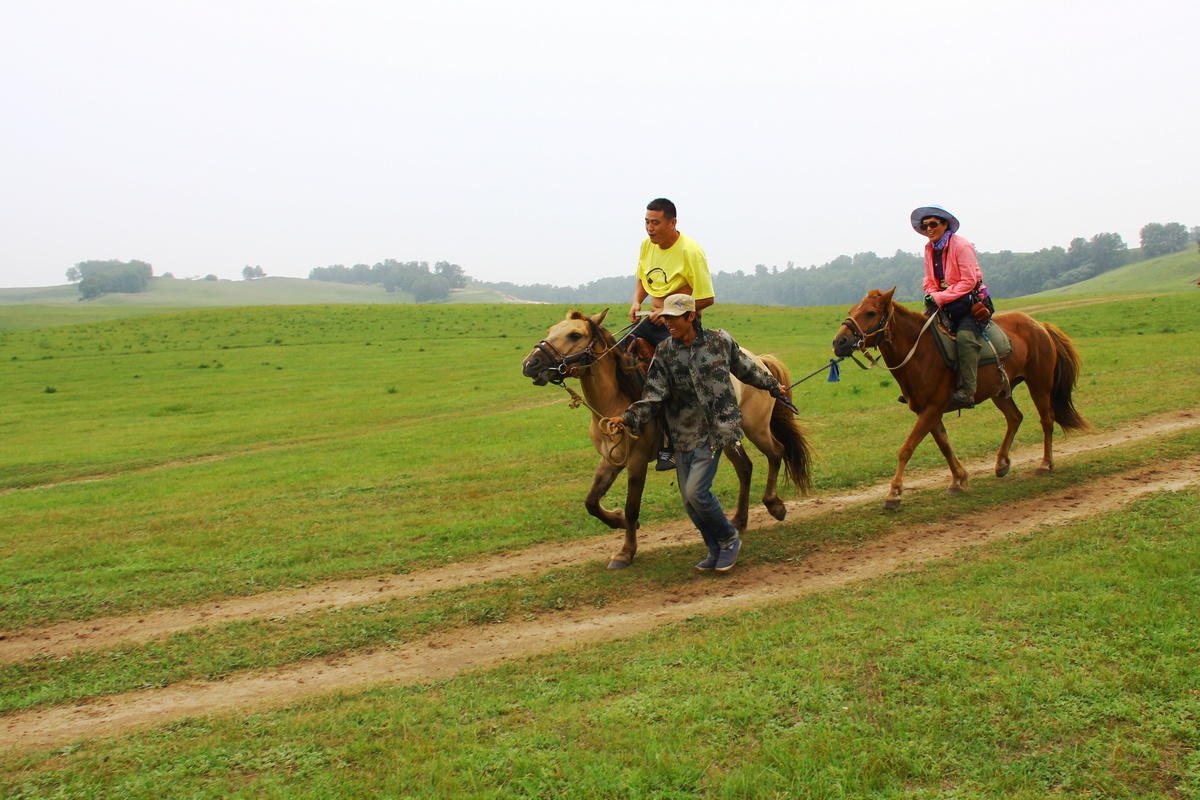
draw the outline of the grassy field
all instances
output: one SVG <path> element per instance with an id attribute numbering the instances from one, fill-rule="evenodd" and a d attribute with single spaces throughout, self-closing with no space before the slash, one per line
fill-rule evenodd
<path id="1" fill-rule="evenodd" d="M 168 785 L 181 796 L 876 796 L 887 797 L 1200 796 L 1196 632 L 1190 616 L 1200 561 L 1196 492 L 1150 497 L 1131 511 L 973 552 L 943 565 L 747 614 L 700 618 L 628 641 L 556 655 L 431 684 L 358 690 L 248 717 L 198 719 L 139 734 L 3 759 L 2 796 L 150 796 Z M 595 459 L 586 442 L 586 417 L 555 387 L 533 388 L 520 374 L 520 360 L 566 308 L 547 306 L 330 306 L 197 309 L 36 327 L 13 324 L 0 334 L 3 448 L 0 452 L 0 631 L 196 604 L 337 579 L 404 572 L 604 533 L 581 509 Z M 622 575 L 603 571 L 608 552 L 531 580 L 502 580 L 345 610 L 206 627 L 158 641 L 0 666 L 0 706 L 7 713 L 381 647 L 512 618 L 598 606 L 692 581 L 692 549 L 644 555 Z M 1072 334 L 1086 361 L 1076 403 L 1100 430 L 1117 430 L 1154 413 L 1196 406 L 1200 360 L 1184 343 L 1200 326 L 1189 296 L 1178 294 L 1033 312 Z M 818 378 L 797 387 L 796 400 L 819 457 L 815 479 L 821 492 L 860 487 L 888 478 L 911 418 L 886 373 L 846 367 L 837 385 Z M 1072 459 L 1051 478 L 978 482 L 952 504 L 938 493 L 914 493 L 898 518 L 917 523 L 994 508 L 1131 467 L 1194 454 L 1200 435 L 1186 434 Z M 844 309 L 721 308 L 718 322 L 749 348 L 781 356 L 797 377 L 825 364 Z M 756 533 L 750 565 L 883 536 L 897 521 L 872 506 Z M 966 460 L 990 456 L 1001 433 L 1000 414 L 990 409 L 948 420 L 953 443 Z M 662 477 L 649 481 L 643 523 L 649 526 L 681 517 L 675 488 Z M 1027 419 L 1018 444 L 1040 440 L 1026 393 L 1017 391 Z M 916 470 L 942 463 L 928 442 L 912 461 Z M 718 492 L 730 495 L 731 471 L 723 470 Z"/>
<path id="2" fill-rule="evenodd" d="M 1138 295 L 1185 291 L 1200 291 L 1196 283 L 1200 278 L 1200 253 L 1193 244 L 1183 251 L 1130 264 L 1094 277 L 1088 280 L 1040 293 L 1033 297 L 1058 297 Z"/>
<path id="3" fill-rule="evenodd" d="M 81 303 L 76 285 L 33 288 L 0 288 L 0 331 L 27 329 L 110 320 L 134 316 L 153 316 L 172 313 L 186 308 L 282 305 L 411 304 L 414 296 L 407 292 L 388 292 L 380 286 L 351 285 L 293 278 L 271 277 L 250 281 L 213 281 L 172 279 L 159 277 L 151 280 L 149 289 L 143 293 L 107 295 Z M 494 291 L 468 287 L 451 293 L 448 304 L 501 304 L 509 301 Z"/>

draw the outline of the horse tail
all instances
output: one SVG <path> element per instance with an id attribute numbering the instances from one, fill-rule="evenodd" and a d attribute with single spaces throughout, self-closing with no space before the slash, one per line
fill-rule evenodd
<path id="1" fill-rule="evenodd" d="M 1041 323 L 1053 342 L 1056 356 L 1050 398 L 1055 420 L 1064 430 L 1088 430 L 1091 424 L 1076 410 L 1072 397 L 1072 393 L 1081 371 L 1082 363 L 1081 358 L 1068 335 L 1051 323 Z"/>
<path id="2" fill-rule="evenodd" d="M 771 433 L 784 448 L 783 459 L 786 479 L 799 489 L 802 494 L 806 494 L 813 489 L 811 470 L 813 459 L 812 449 L 792 412 L 777 402 L 773 409 L 770 424 Z M 760 356 L 769 371 L 784 388 L 791 383 L 789 370 L 777 357 L 768 354 Z M 791 399 L 791 390 L 787 389 L 786 396 Z"/>

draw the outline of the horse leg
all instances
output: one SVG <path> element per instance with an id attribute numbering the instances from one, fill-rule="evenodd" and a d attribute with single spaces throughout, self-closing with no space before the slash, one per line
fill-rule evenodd
<path id="1" fill-rule="evenodd" d="M 624 510 L 625 524 L 625 536 L 622 548 L 618 552 L 609 562 L 608 569 L 619 570 L 627 568 L 632 562 L 637 550 L 637 530 L 639 526 L 640 507 L 644 489 L 646 473 L 646 463 L 639 461 L 637 467 L 630 466 L 627 477 L 627 495 Z"/>
<path id="2" fill-rule="evenodd" d="M 596 470 L 591 487 L 585 501 L 585 506 L 590 514 L 614 529 L 623 528 L 625 533 L 623 546 L 610 561 L 608 569 L 624 569 L 631 564 L 637 547 L 636 538 L 637 521 L 644 482 L 644 472 L 639 482 L 631 472 L 624 511 L 607 509 L 602 505 L 602 500 L 619 475 L 623 468 L 612 465 L 607 460 L 602 460 Z"/>
<path id="3" fill-rule="evenodd" d="M 730 521 L 739 533 L 744 532 L 748 523 L 748 513 L 749 493 L 753 468 L 753 463 L 740 444 L 734 444 L 724 449 L 724 453 L 729 461 L 733 466 L 739 482 L 739 489 L 736 510 Z"/>
<path id="4" fill-rule="evenodd" d="M 918 415 L 917 421 L 899 452 L 897 470 L 891 482 L 889 493 L 884 503 L 884 510 L 896 510 L 900 507 L 902 491 L 903 477 L 906 466 L 917 446 L 924 438 L 935 422 L 940 422 L 940 410 L 931 408 Z"/>
<path id="5" fill-rule="evenodd" d="M 967 490 L 969 481 L 969 474 L 957 457 L 951 445 L 941 416 L 939 415 L 930 431 L 933 438 L 949 467 L 952 476 L 951 483 L 947 491 L 951 494 L 957 494 Z"/>
<path id="6" fill-rule="evenodd" d="M 626 521 L 624 513 L 618 510 L 609 510 L 603 506 L 602 501 L 623 468 L 611 464 L 605 460 L 601 460 L 594 475 L 592 484 L 585 500 L 585 506 L 589 514 L 597 518 L 612 528 L 626 528 Z"/>
<path id="7" fill-rule="evenodd" d="M 993 402 L 1002 412 L 1006 420 L 1007 426 L 1004 438 L 997 454 L 995 469 L 996 477 L 1001 478 L 1007 475 L 1011 469 L 1010 449 L 1023 418 L 1023 414 L 1016 405 L 1010 394 L 1005 397 L 994 397 Z"/>
<path id="8" fill-rule="evenodd" d="M 1040 475 L 1050 474 L 1054 468 L 1053 449 L 1052 445 L 1054 425 L 1054 415 L 1050 400 L 1049 392 L 1040 398 L 1034 394 L 1031 386 L 1031 393 L 1038 411 L 1043 435 L 1043 458 L 1036 472 Z"/>
<path id="9" fill-rule="evenodd" d="M 644 468 L 637 474 L 632 468 L 629 473 L 627 494 L 624 510 L 611 510 L 603 507 L 602 500 L 623 469 L 603 459 L 596 470 L 591 488 L 585 501 L 585 506 L 590 514 L 614 529 L 623 528 L 625 532 L 623 546 L 610 561 L 608 569 L 624 569 L 631 564 L 637 549 L 636 533 L 645 478 Z"/>
<path id="10" fill-rule="evenodd" d="M 751 437 L 754 444 L 767 458 L 768 468 L 762 502 L 774 519 L 782 521 L 786 515 L 786 506 L 784 502 L 779 496 L 777 490 L 778 478 L 784 455 L 784 446 L 768 431 L 766 436 Z"/>

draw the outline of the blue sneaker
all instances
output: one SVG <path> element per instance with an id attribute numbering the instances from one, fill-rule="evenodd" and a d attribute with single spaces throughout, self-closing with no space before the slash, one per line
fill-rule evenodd
<path id="1" fill-rule="evenodd" d="M 694 566 L 697 571 L 710 571 L 716 568 L 719 560 L 719 552 L 710 551 L 709 555 Z"/>
<path id="2" fill-rule="evenodd" d="M 736 563 L 741 544 L 740 537 L 728 545 L 720 550 L 715 568 L 716 571 L 722 573 L 727 572 L 733 568 Z"/>

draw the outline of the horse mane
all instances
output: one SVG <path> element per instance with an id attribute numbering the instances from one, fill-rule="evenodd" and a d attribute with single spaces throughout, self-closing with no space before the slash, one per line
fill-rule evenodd
<path id="1" fill-rule="evenodd" d="M 618 347 L 614 336 L 602 325 L 595 325 L 596 329 L 602 341 L 615 359 L 616 369 L 616 378 L 619 389 L 633 401 L 639 400 L 643 394 L 645 378 L 633 357 L 628 353 Z M 590 325 L 594 325 L 590 317 L 577 310 L 572 310 L 568 318 L 582 319 Z"/>
<path id="2" fill-rule="evenodd" d="M 919 312 L 909 309 L 898 301 L 893 297 L 890 304 L 893 314 L 899 314 L 906 315 L 910 317 L 914 317 L 923 318 L 923 315 Z M 874 289 L 868 292 L 868 297 L 880 297 L 885 293 L 878 289 Z"/>

